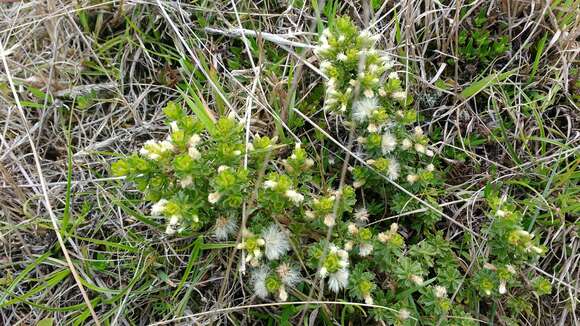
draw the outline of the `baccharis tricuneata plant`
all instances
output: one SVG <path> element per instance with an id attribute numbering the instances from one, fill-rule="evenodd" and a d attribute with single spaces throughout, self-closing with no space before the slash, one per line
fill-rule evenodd
<path id="1" fill-rule="evenodd" d="M 307 293 L 319 278 L 328 299 L 337 298 L 393 308 L 371 310 L 374 319 L 397 325 L 414 325 L 419 317 L 424 325 L 460 325 L 476 324 L 468 313 L 476 310 L 478 295 L 500 297 L 509 296 L 513 288 L 522 287 L 517 281 L 523 264 L 534 259 L 544 251 L 536 236 L 523 229 L 520 213 L 505 201 L 489 200 L 494 211 L 489 230 L 486 254 L 468 274 L 455 243 L 432 228 L 439 218 L 437 214 L 427 213 L 395 222 L 370 223 L 389 211 L 398 213 L 422 206 L 392 185 L 397 183 L 416 196 L 436 205 L 441 181 L 435 167 L 437 160 L 422 127 L 416 126 L 418 115 L 410 106 L 412 99 L 405 91 L 393 56 L 376 49 L 377 36 L 358 29 L 349 18 L 338 18 L 334 26 L 324 31 L 317 51 L 321 69 L 327 76 L 324 107 L 327 112 L 340 118 L 346 128 L 353 128 L 358 143 L 356 151 L 367 163 L 351 167 L 347 184 L 339 188 L 338 175 L 326 175 L 316 168 L 316 160 L 308 154 L 308 144 L 277 144 L 277 137 L 255 134 L 247 145 L 242 124 L 230 117 L 221 117 L 209 128 L 176 104 L 170 102 L 164 110 L 169 132 L 164 140 L 148 140 L 138 152 L 113 164 L 113 172 L 134 182 L 150 204 L 149 215 L 162 219 L 163 229 L 168 236 L 203 235 L 216 241 L 236 241 L 240 268 L 249 265 L 249 286 L 257 297 L 266 300 L 290 300 L 293 293 Z M 549 282 L 536 278 L 533 282 L 537 294 L 549 292 Z M 244 212 L 247 216 L 245 227 L 241 226 Z"/>

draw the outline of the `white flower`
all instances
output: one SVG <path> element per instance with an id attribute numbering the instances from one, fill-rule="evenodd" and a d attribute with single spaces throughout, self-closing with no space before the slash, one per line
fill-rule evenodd
<path id="1" fill-rule="evenodd" d="M 347 251 L 351 251 L 354 245 L 353 241 L 350 240 L 346 242 L 344 246 L 344 250 Z"/>
<path id="2" fill-rule="evenodd" d="M 342 289 L 347 287 L 348 283 L 349 276 L 349 272 L 347 268 L 343 268 L 334 273 L 329 274 L 328 285 L 330 290 L 336 293 L 337 293 Z"/>
<path id="3" fill-rule="evenodd" d="M 161 199 L 151 207 L 151 215 L 156 216 L 162 215 L 164 210 L 166 206 L 169 201 L 165 199 Z"/>
<path id="4" fill-rule="evenodd" d="M 409 174 L 411 175 L 407 175 L 406 180 L 411 184 L 415 183 L 417 180 L 418 182 L 419 176 L 414 174 Z"/>
<path id="5" fill-rule="evenodd" d="M 377 125 L 373 123 L 369 123 L 367 127 L 367 131 L 371 133 L 378 132 L 379 129 Z"/>
<path id="6" fill-rule="evenodd" d="M 288 297 L 288 294 L 285 289 L 284 285 L 282 285 L 279 290 L 279 293 L 278 298 L 283 302 L 287 301 Z"/>
<path id="7" fill-rule="evenodd" d="M 316 217 L 314 212 L 312 210 L 308 210 L 304 212 L 306 218 L 311 220 L 315 218 Z"/>
<path id="8" fill-rule="evenodd" d="M 545 251 L 541 248 L 536 246 L 531 246 L 531 250 L 535 252 L 537 254 L 543 254 L 544 252 Z"/>
<path id="9" fill-rule="evenodd" d="M 416 152 L 424 154 L 426 151 L 426 149 L 424 145 L 419 143 L 416 143 L 414 146 L 414 148 Z"/>
<path id="10" fill-rule="evenodd" d="M 362 243 L 359 247 L 359 254 L 361 257 L 365 257 L 372 253 L 373 249 L 374 249 L 372 245 L 367 243 Z"/>
<path id="11" fill-rule="evenodd" d="M 289 198 L 294 204 L 299 204 L 304 200 L 304 196 L 294 190 L 290 189 L 285 192 L 285 196 Z"/>
<path id="12" fill-rule="evenodd" d="M 268 295 L 268 291 L 266 287 L 266 278 L 268 277 L 269 271 L 268 267 L 264 266 L 261 266 L 260 268 L 256 270 L 252 276 L 252 281 L 254 292 L 257 296 L 263 299 L 265 299 Z"/>
<path id="13" fill-rule="evenodd" d="M 374 303 L 374 301 L 371 295 L 370 294 L 366 294 L 364 297 L 365 303 L 371 305 L 375 304 Z"/>
<path id="14" fill-rule="evenodd" d="M 419 137 L 423 135 L 423 131 L 421 127 L 417 126 L 414 129 L 414 133 L 416 137 Z"/>
<path id="15" fill-rule="evenodd" d="M 418 275 L 411 275 L 410 280 L 417 285 L 421 286 L 422 284 L 423 286 L 424 281 L 423 277 L 422 277 Z"/>
<path id="16" fill-rule="evenodd" d="M 324 224 L 329 227 L 331 227 L 335 225 L 335 219 L 334 214 L 330 213 L 331 214 L 327 214 L 324 218 Z"/>
<path id="17" fill-rule="evenodd" d="M 264 188 L 267 189 L 271 189 L 275 188 L 278 184 L 276 181 L 270 180 L 268 180 L 264 182 Z"/>
<path id="18" fill-rule="evenodd" d="M 497 269 L 498 268 L 494 265 L 490 263 L 486 262 L 487 263 L 484 263 L 483 267 L 488 270 L 496 271 Z"/>
<path id="19" fill-rule="evenodd" d="M 372 36 L 370 32 L 368 30 L 364 30 L 359 33 L 361 34 L 359 34 L 362 39 L 368 39 Z"/>
<path id="20" fill-rule="evenodd" d="M 198 149 L 192 146 L 188 148 L 188 155 L 194 160 L 199 160 L 197 159 L 201 158 L 201 154 L 198 150 Z"/>
<path id="21" fill-rule="evenodd" d="M 512 274 L 516 274 L 516 271 L 513 265 L 509 264 L 507 266 L 506 264 L 506 269 Z"/>
<path id="22" fill-rule="evenodd" d="M 262 238 L 264 239 L 265 253 L 266 257 L 270 260 L 277 260 L 289 250 L 290 246 L 286 233 L 280 229 L 276 224 L 272 224 L 262 232 Z"/>
<path id="23" fill-rule="evenodd" d="M 182 179 L 179 181 L 181 188 L 186 188 L 192 185 L 193 184 L 193 180 L 192 176 L 186 176 L 186 177 Z"/>
<path id="24" fill-rule="evenodd" d="M 434 289 L 435 296 L 438 298 L 443 298 L 447 296 L 447 291 L 445 287 L 439 286 L 435 286 Z"/>
<path id="25" fill-rule="evenodd" d="M 389 161 L 388 170 L 387 169 L 388 176 L 390 180 L 394 180 L 398 179 L 399 175 L 400 169 L 399 163 L 393 158 L 392 157 Z"/>
<path id="26" fill-rule="evenodd" d="M 171 235 L 175 234 L 179 224 L 180 216 L 178 215 L 172 215 L 166 229 L 166 234 Z"/>
<path id="27" fill-rule="evenodd" d="M 382 243 L 385 243 L 391 239 L 392 235 L 391 233 L 380 232 L 377 236 L 378 240 Z"/>
<path id="28" fill-rule="evenodd" d="M 398 72 L 391 72 L 390 74 L 389 72 L 388 78 L 391 79 L 397 79 L 398 81 L 399 77 L 398 74 L 396 73 Z"/>
<path id="29" fill-rule="evenodd" d="M 276 268 L 276 272 L 284 284 L 290 287 L 294 286 L 300 282 L 301 278 L 299 271 L 296 269 L 291 267 L 288 263 L 282 263 Z"/>
<path id="30" fill-rule="evenodd" d="M 179 224 L 180 216 L 178 215 L 172 215 L 170 219 L 169 224 L 170 225 L 174 226 Z"/>
<path id="31" fill-rule="evenodd" d="M 349 58 L 342 52 L 341 52 L 337 54 L 337 58 L 339 61 L 343 61 L 343 62 L 347 60 Z"/>
<path id="32" fill-rule="evenodd" d="M 349 234 L 354 234 L 358 233 L 358 229 L 356 225 L 354 223 L 350 223 L 347 228 Z"/>
<path id="33" fill-rule="evenodd" d="M 394 67 L 394 63 L 392 59 L 389 55 L 386 55 L 381 57 L 381 60 L 383 64 L 383 67 L 387 70 L 389 70 L 393 68 Z"/>
<path id="34" fill-rule="evenodd" d="M 381 146 L 383 154 L 385 154 L 389 153 L 394 150 L 397 144 L 396 139 L 390 132 L 385 132 L 382 137 Z"/>
<path id="35" fill-rule="evenodd" d="M 222 195 L 218 192 L 213 192 L 208 195 L 208 200 L 211 204 L 215 204 L 216 203 L 220 200 Z"/>
<path id="36" fill-rule="evenodd" d="M 218 173 L 220 173 L 224 171 L 229 169 L 229 167 L 225 165 L 220 165 L 217 170 Z"/>
<path id="37" fill-rule="evenodd" d="M 367 222 L 369 218 L 369 214 L 366 208 L 361 207 L 356 210 L 354 216 L 356 220 L 360 222 L 365 223 Z"/>
<path id="38" fill-rule="evenodd" d="M 506 212 L 500 209 L 499 208 L 496 212 L 496 215 L 499 217 L 504 217 L 508 214 Z"/>
<path id="39" fill-rule="evenodd" d="M 171 225 L 167 225 L 165 233 L 168 235 L 174 235 L 176 233 L 176 229 Z"/>
<path id="40" fill-rule="evenodd" d="M 366 98 L 370 98 L 369 99 L 374 97 L 374 93 L 372 89 L 366 89 L 363 93 Z"/>
<path id="41" fill-rule="evenodd" d="M 406 320 L 410 317 L 410 313 L 408 309 L 402 308 L 401 310 L 400 308 L 398 315 L 398 319 L 402 321 Z"/>
<path id="42" fill-rule="evenodd" d="M 430 172 L 432 172 L 436 169 L 435 168 L 433 164 L 429 164 L 428 166 L 427 164 L 426 170 Z"/>
<path id="43" fill-rule="evenodd" d="M 375 98 L 365 98 L 355 102 L 353 105 L 352 116 L 353 120 L 359 123 L 365 122 L 371 116 L 373 112 L 377 110 L 378 106 L 378 100 Z"/>
<path id="44" fill-rule="evenodd" d="M 404 91 L 399 91 L 397 92 L 393 92 L 392 95 L 393 99 L 401 101 L 405 100 L 407 97 L 407 93 Z"/>
<path id="45" fill-rule="evenodd" d="M 173 145 L 170 141 L 166 140 L 162 141 L 161 141 L 159 145 L 160 147 L 160 151 L 163 152 L 168 151 L 172 151 L 174 150 L 174 146 Z"/>
<path id="46" fill-rule="evenodd" d="M 432 157 L 434 156 L 434 152 L 432 150 L 428 149 L 427 149 L 425 153 L 428 157 Z"/>
<path id="47" fill-rule="evenodd" d="M 500 283 L 498 291 L 500 294 L 504 294 L 507 293 L 506 281 L 504 280 L 503 279 Z"/>
<path id="48" fill-rule="evenodd" d="M 390 231 L 391 233 L 395 233 L 397 232 L 399 227 L 397 223 L 392 223 L 390 226 Z"/>
<path id="49" fill-rule="evenodd" d="M 193 134 L 190 138 L 188 142 L 189 146 L 197 146 L 200 142 L 201 141 L 201 137 L 197 134 Z"/>
<path id="50" fill-rule="evenodd" d="M 401 144 L 402 148 L 406 150 L 410 148 L 412 146 L 412 142 L 409 139 L 405 138 L 402 142 Z"/>
<path id="51" fill-rule="evenodd" d="M 229 236 L 236 232 L 238 227 L 234 218 L 217 217 L 214 232 L 214 237 L 218 240 L 228 240 Z"/>
<path id="52" fill-rule="evenodd" d="M 327 72 L 332 66 L 332 64 L 328 61 L 322 61 L 320 64 L 320 68 L 323 72 Z"/>
<path id="53" fill-rule="evenodd" d="M 327 269 L 323 266 L 324 267 L 321 267 L 318 273 L 321 278 L 325 278 L 328 274 L 328 273 Z"/>

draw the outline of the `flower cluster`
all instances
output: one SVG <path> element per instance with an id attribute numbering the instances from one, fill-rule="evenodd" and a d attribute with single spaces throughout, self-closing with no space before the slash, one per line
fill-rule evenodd
<path id="1" fill-rule="evenodd" d="M 532 262 L 541 256 L 546 250 L 540 245 L 534 234 L 524 230 L 522 224 L 522 215 L 513 203 L 506 196 L 500 197 L 494 192 L 490 192 L 486 198 L 491 208 L 490 221 L 488 228 L 487 245 L 489 249 L 488 255 L 482 264 L 482 268 L 476 273 L 473 281 L 475 286 L 486 296 L 496 295 L 504 295 L 509 292 L 509 288 L 518 286 L 517 278 L 519 268 L 527 262 Z"/>
<path id="2" fill-rule="evenodd" d="M 376 49 L 378 35 L 372 35 L 367 31 L 360 32 L 349 18 L 338 18 L 334 26 L 324 31 L 316 52 L 321 61 L 320 66 L 328 78 L 326 82 L 325 111 L 344 117 L 346 125 L 356 129 L 358 148 L 356 152 L 365 159 L 368 166 L 356 166 L 351 169 L 354 180 L 353 187 L 373 190 L 384 186 L 384 177 L 407 187 L 417 194 L 433 192 L 432 187 L 440 181 L 437 176 L 434 159 L 435 153 L 428 143 L 428 138 L 420 126 L 412 126 L 417 120 L 416 110 L 411 109 L 412 97 L 403 90 L 403 85 L 399 74 L 396 70 L 397 64 L 393 57 Z M 419 208 L 414 205 L 404 205 L 408 198 L 404 196 L 398 196 L 396 208 L 411 210 Z M 431 224 L 437 220 L 437 216 L 431 216 Z"/>
<path id="3" fill-rule="evenodd" d="M 206 235 L 217 241 L 234 241 L 240 270 L 248 269 L 249 287 L 259 299 L 286 301 L 317 285 L 314 279 L 322 280 L 323 287 L 313 289 L 332 297 L 392 308 L 388 310 L 372 308 L 371 314 L 375 320 L 396 325 L 413 325 L 421 317 L 421 324 L 473 324 L 468 311 L 479 311 L 468 305 L 477 304 L 477 296 L 500 297 L 521 286 L 518 280 L 524 263 L 535 259 L 545 251 L 538 238 L 524 229 L 521 215 L 512 203 L 492 197 L 488 198 L 493 212 L 486 244 L 485 257 L 481 257 L 472 271 L 466 273 L 462 255 L 458 255 L 457 246 L 433 227 L 439 215 L 417 214 L 395 220 L 383 216 L 419 208 L 419 204 L 392 184 L 397 182 L 413 194 L 436 206 L 441 181 L 436 170 L 437 158 L 422 128 L 416 126 L 417 114 L 409 105 L 413 100 L 404 91 L 392 57 L 376 50 L 377 37 L 358 29 L 349 18 L 338 18 L 334 26 L 323 32 L 317 53 L 321 60 L 321 69 L 328 77 L 324 107 L 330 113 L 341 116 L 345 127 L 354 131 L 357 138 L 356 151 L 367 164 L 351 167 L 346 180 L 339 181 L 337 173 L 312 168 L 322 158 L 310 155 L 306 143 L 277 143 L 279 138 L 256 134 L 247 142 L 243 125 L 231 117 L 223 117 L 214 122 L 195 118 L 178 104 L 169 103 L 166 108 L 168 136 L 161 141 L 148 140 L 137 153 L 113 163 L 113 173 L 134 183 L 150 205 L 151 218 L 167 236 Z M 533 292 L 540 295 L 551 292 L 550 282 L 536 277 L 532 282 Z"/>

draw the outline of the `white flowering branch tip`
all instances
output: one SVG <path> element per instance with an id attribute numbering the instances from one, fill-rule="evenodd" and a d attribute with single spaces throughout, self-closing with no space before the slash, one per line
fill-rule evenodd
<path id="1" fill-rule="evenodd" d="M 282 255 L 286 254 L 290 249 L 290 244 L 287 236 L 285 232 L 280 229 L 276 224 L 272 224 L 262 232 L 262 238 L 264 242 L 265 249 L 265 253 L 266 257 L 270 260 L 275 260 L 279 259 Z"/>
<path id="2" fill-rule="evenodd" d="M 285 196 L 291 200 L 294 204 L 299 204 L 303 202 L 304 198 L 305 197 L 301 194 L 295 191 L 295 190 L 290 189 L 285 192 Z"/>
<path id="3" fill-rule="evenodd" d="M 218 192 L 213 192 L 208 195 L 208 200 L 211 204 L 215 204 L 216 203 L 220 200 L 222 195 Z"/>

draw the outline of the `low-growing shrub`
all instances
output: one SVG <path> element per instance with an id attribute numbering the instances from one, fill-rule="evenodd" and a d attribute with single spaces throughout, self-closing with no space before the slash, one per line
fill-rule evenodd
<path id="1" fill-rule="evenodd" d="M 312 294 L 318 292 L 323 300 L 356 302 L 367 307 L 375 320 L 397 325 L 425 324 L 430 325 L 476 325 L 482 308 L 496 301 L 506 302 L 531 290 L 538 295 L 551 292 L 550 283 L 527 272 L 526 264 L 533 263 L 545 250 L 534 235 L 523 229 L 522 216 L 515 203 L 492 192 L 486 198 L 490 210 L 481 226 L 482 232 L 452 237 L 437 230 L 441 216 L 438 202 L 445 192 L 436 152 L 429 144 L 429 138 L 417 123 L 417 113 L 397 71 L 398 64 L 390 55 L 376 49 L 377 37 L 358 29 L 349 18 L 340 18 L 322 34 L 316 53 L 325 79 L 324 111 L 340 121 L 340 125 L 355 141 L 352 149 L 357 157 L 344 178 L 334 172 L 330 174 L 317 168 L 320 158 L 311 155 L 309 143 L 280 144 L 275 136 L 246 134 L 245 121 L 237 121 L 232 117 L 220 117 L 216 122 L 200 121 L 176 103 L 169 103 L 164 110 L 170 132 L 165 140 L 148 140 L 138 152 L 113 164 L 114 175 L 127 177 L 144 195 L 150 215 L 161 217 L 167 236 L 201 236 L 218 241 L 235 241 L 239 253 L 238 268 L 246 274 L 248 288 L 261 300 L 287 301 L 297 299 L 313 299 Z M 382 219 L 383 214 L 406 214 L 399 219 Z M 349 310 L 351 319 L 363 318 L 360 311 Z M 478 252 L 468 252 L 469 244 L 475 242 Z M 525 310 L 513 305 L 513 316 Z M 534 278 L 530 284 L 521 281 Z"/>

